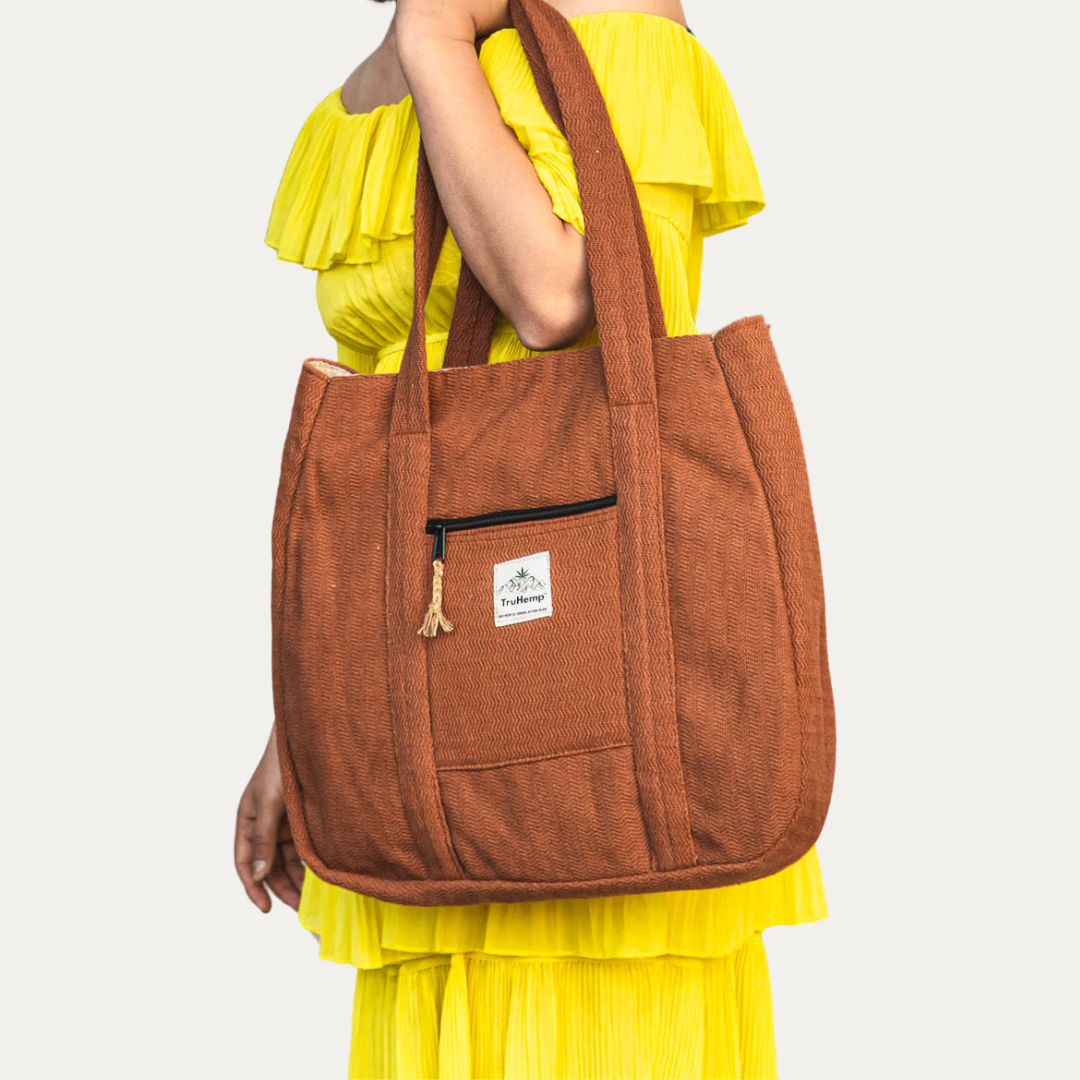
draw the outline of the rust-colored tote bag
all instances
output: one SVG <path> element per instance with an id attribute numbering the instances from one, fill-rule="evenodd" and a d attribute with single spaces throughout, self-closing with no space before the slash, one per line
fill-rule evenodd
<path id="1" fill-rule="evenodd" d="M 446 222 L 422 150 L 415 197 L 415 319 L 398 375 L 364 375 L 325 360 L 304 362 L 286 443 L 273 529 L 273 658 L 278 741 L 289 817 L 301 857 L 322 879 L 385 900 L 413 904 L 460 904 L 699 888 L 742 882 L 776 872 L 805 854 L 820 834 L 831 795 L 835 741 L 818 546 L 799 429 L 765 321 L 743 318 L 714 334 L 668 337 L 637 195 L 592 70 L 569 23 L 542 0 L 511 0 L 511 12 L 545 104 L 568 138 L 579 182 L 600 345 L 487 365 L 493 303 L 463 268 L 445 367 L 427 370 L 423 312 Z"/>

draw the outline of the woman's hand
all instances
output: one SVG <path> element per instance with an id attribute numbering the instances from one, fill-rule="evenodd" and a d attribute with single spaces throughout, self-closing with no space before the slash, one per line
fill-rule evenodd
<path id="1" fill-rule="evenodd" d="M 235 839 L 235 867 L 249 898 L 263 913 L 270 912 L 272 903 L 266 886 L 283 902 L 294 909 L 298 909 L 305 871 L 294 844 L 285 809 L 275 731 L 272 727 L 268 745 L 240 800 L 237 817 Z"/>

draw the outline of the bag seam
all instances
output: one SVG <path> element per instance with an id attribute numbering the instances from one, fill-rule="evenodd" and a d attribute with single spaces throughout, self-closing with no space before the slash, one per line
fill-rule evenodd
<path id="1" fill-rule="evenodd" d="M 492 770 L 527 764 L 540 763 L 619 749 L 632 748 L 632 744 L 626 741 L 594 747 L 588 747 L 565 751 L 529 756 L 482 764 L 437 766 L 436 773 L 453 772 L 470 772 Z"/>

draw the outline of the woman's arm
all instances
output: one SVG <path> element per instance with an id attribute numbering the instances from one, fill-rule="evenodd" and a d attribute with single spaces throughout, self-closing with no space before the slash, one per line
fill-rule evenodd
<path id="1" fill-rule="evenodd" d="M 550 198 L 513 131 L 507 127 L 479 65 L 475 44 L 476 38 L 508 24 L 505 0 L 400 0 L 395 19 L 396 44 L 399 60 L 411 93 L 431 168 L 451 229 L 472 270 L 529 350 L 544 350 L 570 346 L 590 329 L 594 319 L 583 237 L 571 226 L 552 213 Z"/>
<path id="2" fill-rule="evenodd" d="M 432 171 L 448 221 L 469 266 L 516 331 L 524 346 L 536 351 L 571 346 L 593 326 L 594 315 L 583 236 L 551 212 L 550 198 L 516 136 L 503 122 L 497 104 L 478 64 L 475 39 L 510 25 L 506 0 L 398 0 L 395 25 L 397 55 L 413 100 Z M 680 0 L 550 0 L 566 16 L 611 10 L 635 10 L 685 22 Z"/>

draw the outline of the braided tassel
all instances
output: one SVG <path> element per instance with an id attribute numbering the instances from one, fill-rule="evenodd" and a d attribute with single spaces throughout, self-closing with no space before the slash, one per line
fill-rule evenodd
<path id="1" fill-rule="evenodd" d="M 432 639 L 440 628 L 447 632 L 452 631 L 454 627 L 442 610 L 443 600 L 443 585 L 444 561 L 436 558 L 433 562 L 433 578 L 432 599 L 418 634 Z"/>

